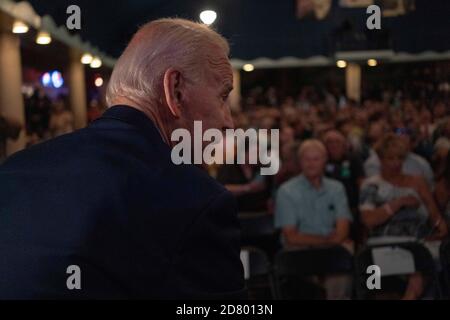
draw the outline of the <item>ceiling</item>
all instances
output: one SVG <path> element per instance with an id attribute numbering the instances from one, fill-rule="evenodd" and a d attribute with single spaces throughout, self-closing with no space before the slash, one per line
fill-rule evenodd
<path id="1" fill-rule="evenodd" d="M 284 57 L 307 58 L 317 56 L 332 56 L 336 50 L 346 50 L 337 45 L 336 39 L 344 32 L 351 30 L 358 36 L 366 37 L 361 43 L 362 49 L 373 44 L 367 38 L 388 37 L 388 48 L 396 52 L 417 53 L 427 51 L 441 52 L 450 50 L 450 0 L 416 0 L 416 10 L 404 16 L 393 18 L 383 18 L 382 23 L 382 30 L 368 35 L 365 25 L 367 15 L 364 9 L 343 9 L 338 4 L 338 0 L 333 0 L 333 6 L 328 17 L 322 21 L 307 20 L 298 20 L 295 15 L 295 0 L 118 0 L 60 0 L 56 1 L 40 0 L 27 0 L 41 17 L 46 14 L 51 15 L 58 25 L 65 25 L 67 17 L 66 8 L 74 3 L 80 6 L 82 15 L 82 28 L 79 32 L 83 40 L 89 41 L 113 57 L 118 57 L 139 25 L 151 20 L 163 17 L 179 17 L 197 20 L 200 12 L 205 9 L 212 9 L 218 11 L 218 19 L 213 26 L 230 41 L 232 49 L 232 57 L 236 59 L 250 60 L 262 57 L 277 59 Z"/>

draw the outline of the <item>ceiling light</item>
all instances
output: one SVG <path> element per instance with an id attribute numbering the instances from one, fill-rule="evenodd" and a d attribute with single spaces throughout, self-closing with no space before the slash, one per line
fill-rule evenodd
<path id="1" fill-rule="evenodd" d="M 207 25 L 210 25 L 214 23 L 217 18 L 217 13 L 214 11 L 210 10 L 206 10 L 200 13 L 200 18 L 203 23 Z"/>
<path id="2" fill-rule="evenodd" d="M 87 64 L 91 64 L 91 63 L 93 60 L 93 56 L 91 54 L 87 53 L 83 54 L 83 55 L 81 59 L 81 63 L 87 65 Z"/>
<path id="3" fill-rule="evenodd" d="M 250 64 L 246 64 L 243 66 L 243 70 L 247 72 L 250 72 L 254 71 L 255 68 L 254 65 Z"/>
<path id="4" fill-rule="evenodd" d="M 337 67 L 340 68 L 346 68 L 347 66 L 347 62 L 343 60 L 338 60 L 336 63 Z"/>
<path id="5" fill-rule="evenodd" d="M 51 43 L 52 41 L 52 39 L 49 33 L 42 31 L 40 31 L 37 36 L 36 41 L 37 44 L 43 45 L 47 45 Z"/>
<path id="6" fill-rule="evenodd" d="M 370 67 L 374 67 L 378 65 L 378 61 L 375 59 L 369 59 L 367 62 L 367 63 Z"/>
<path id="7" fill-rule="evenodd" d="M 15 21 L 13 24 L 12 32 L 16 34 L 20 34 L 27 33 L 29 30 L 29 26 L 24 23 L 20 21 Z"/>
<path id="8" fill-rule="evenodd" d="M 100 68 L 102 65 L 102 61 L 99 59 L 101 58 L 95 57 L 90 64 L 90 67 L 93 68 Z"/>

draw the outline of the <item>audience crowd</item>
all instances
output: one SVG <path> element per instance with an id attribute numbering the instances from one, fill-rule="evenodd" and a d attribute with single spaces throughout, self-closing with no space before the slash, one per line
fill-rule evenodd
<path id="1" fill-rule="evenodd" d="M 382 92 L 373 98 L 365 97 L 361 103 L 312 87 L 303 87 L 298 95 L 281 97 L 273 87 L 265 91 L 259 88 L 253 90 L 244 98 L 241 110 L 232 112 L 237 128 L 280 129 L 280 148 L 281 168 L 276 176 L 260 176 L 258 165 L 224 165 L 217 170 L 217 178 L 237 197 L 240 213 L 264 211 L 273 215 L 274 227 L 281 232 L 281 244 L 285 249 L 318 248 L 341 245 L 348 249 L 351 253 L 369 243 L 377 241 L 394 242 L 403 239 L 427 242 L 438 242 L 447 238 L 450 221 L 450 92 L 448 87 L 428 85 L 414 83 L 415 92 L 398 90 Z M 416 299 L 422 296 L 426 281 L 417 272 L 406 279 L 404 293 L 399 298 Z M 431 252 L 434 259 L 439 260 L 438 254 Z"/>
<path id="2" fill-rule="evenodd" d="M 43 89 L 36 89 L 32 96 L 24 98 L 25 110 L 27 145 L 28 146 L 72 132 L 75 128 L 74 123 L 74 116 L 69 107 L 68 97 L 64 95 L 60 95 L 52 99 L 47 95 Z M 91 100 L 88 106 L 87 117 L 87 121 L 91 122 L 100 116 L 104 110 L 97 100 Z"/>

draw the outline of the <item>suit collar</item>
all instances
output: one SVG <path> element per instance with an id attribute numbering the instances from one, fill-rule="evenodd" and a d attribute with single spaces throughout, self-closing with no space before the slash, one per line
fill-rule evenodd
<path id="1" fill-rule="evenodd" d="M 117 105 L 111 107 L 107 109 L 99 120 L 104 119 L 112 119 L 122 121 L 127 123 L 136 127 L 143 133 L 153 141 L 158 138 L 165 145 L 161 135 L 159 131 L 152 120 L 147 117 L 143 112 L 135 108 L 125 105 Z"/>

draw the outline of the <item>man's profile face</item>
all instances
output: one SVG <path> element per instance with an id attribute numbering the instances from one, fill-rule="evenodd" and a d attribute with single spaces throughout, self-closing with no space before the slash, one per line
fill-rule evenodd
<path id="1" fill-rule="evenodd" d="M 217 50 L 217 53 L 211 53 L 214 58 L 212 62 L 205 61 L 204 79 L 191 83 L 186 91 L 186 96 L 184 108 L 184 116 L 187 123 L 188 130 L 193 134 L 193 129 L 194 121 L 202 121 L 202 127 L 203 131 L 212 128 L 223 130 L 234 127 L 229 102 L 229 95 L 233 88 L 233 74 L 231 66 L 226 55 Z"/>

